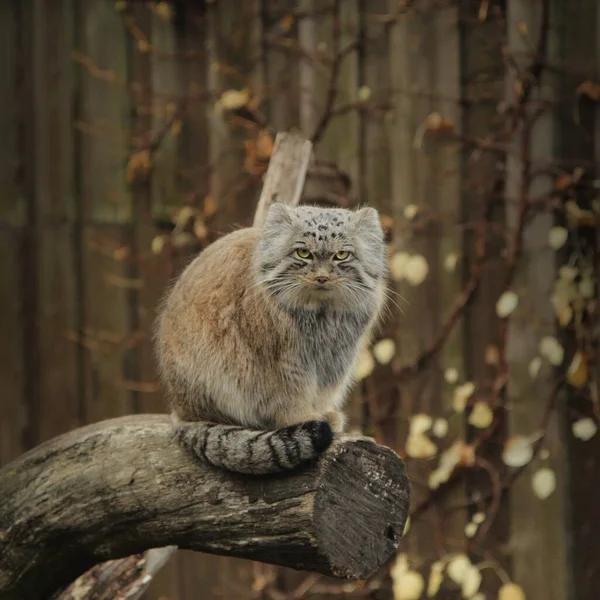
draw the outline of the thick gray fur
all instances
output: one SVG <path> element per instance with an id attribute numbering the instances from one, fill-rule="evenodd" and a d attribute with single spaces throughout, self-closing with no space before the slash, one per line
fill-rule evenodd
<path id="1" fill-rule="evenodd" d="M 340 410 L 347 395 L 358 354 L 368 341 L 384 304 L 386 264 L 383 234 L 377 211 L 368 208 L 357 211 L 271 205 L 263 229 L 251 228 L 238 230 L 215 241 L 186 268 L 163 303 L 157 324 L 156 345 L 161 375 L 171 395 L 174 425 L 181 443 L 199 457 L 216 466 L 243 473 L 259 474 L 288 470 L 318 456 L 330 445 L 333 431 L 343 431 L 345 418 Z M 297 250 L 310 252 L 310 260 L 299 257 Z M 350 254 L 344 261 L 333 258 L 339 252 Z"/>

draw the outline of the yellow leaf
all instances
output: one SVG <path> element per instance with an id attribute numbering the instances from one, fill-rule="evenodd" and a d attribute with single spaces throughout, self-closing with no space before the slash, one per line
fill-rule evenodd
<path id="1" fill-rule="evenodd" d="M 544 466 L 534 473 L 532 480 L 532 488 L 537 498 L 544 500 L 548 498 L 553 493 L 556 488 L 556 476 L 553 470 Z"/>
<path id="2" fill-rule="evenodd" d="M 576 90 L 578 95 L 584 95 L 596 102 L 600 102 L 600 84 L 590 81 L 585 81 L 578 86 Z"/>
<path id="3" fill-rule="evenodd" d="M 471 382 L 465 382 L 465 383 L 457 387 L 454 392 L 452 403 L 453 409 L 458 413 L 462 413 L 465 409 L 468 401 L 471 396 L 475 390 L 475 385 Z"/>
<path id="4" fill-rule="evenodd" d="M 243 107 L 250 101 L 250 91 L 247 87 L 241 90 L 228 90 L 222 93 L 221 96 L 217 102 L 218 107 L 222 110 L 229 111 L 235 110 Z"/>
<path id="5" fill-rule="evenodd" d="M 358 93 L 358 97 L 361 102 L 366 102 L 370 99 L 371 95 L 371 90 L 369 86 L 364 85 L 359 88 Z"/>
<path id="6" fill-rule="evenodd" d="M 580 351 L 575 353 L 567 372 L 567 381 L 573 386 L 581 389 L 587 384 L 588 378 L 588 369 L 587 360 L 584 354 Z"/>
<path id="7" fill-rule="evenodd" d="M 597 432 L 597 425 L 591 418 L 587 417 L 578 420 L 573 423 L 572 426 L 573 435 L 577 438 L 583 441 L 587 441 L 594 437 Z"/>
<path id="8" fill-rule="evenodd" d="M 380 364 L 385 365 L 389 363 L 393 358 L 395 354 L 395 343 L 392 339 L 384 339 L 375 344 L 373 348 L 373 354 L 375 358 Z"/>
<path id="9" fill-rule="evenodd" d="M 440 561 L 436 561 L 431 565 L 431 569 L 427 587 L 427 597 L 431 598 L 437 595 L 443 581 L 443 574 L 444 564 Z"/>
<path id="10" fill-rule="evenodd" d="M 437 452 L 437 447 L 428 437 L 423 434 L 416 435 L 409 435 L 406 442 L 405 450 L 408 456 L 419 459 L 423 459 L 432 458 Z"/>
<path id="11" fill-rule="evenodd" d="M 137 152 L 131 155 L 128 161 L 126 172 L 126 179 L 128 183 L 132 183 L 135 179 L 138 172 L 148 173 L 152 166 L 150 150 L 146 149 Z"/>
<path id="12" fill-rule="evenodd" d="M 211 217 L 216 213 L 217 209 L 216 202 L 213 196 L 209 194 L 209 195 L 205 196 L 203 203 L 203 210 L 204 218 L 207 219 Z"/>
<path id="13" fill-rule="evenodd" d="M 467 421 L 474 427 L 484 429 L 488 427 L 493 421 L 493 413 L 488 404 L 482 401 L 479 401 L 475 403 Z"/>
<path id="14" fill-rule="evenodd" d="M 499 590 L 498 595 L 498 600 L 527 600 L 524 592 L 520 586 L 514 583 L 507 583 L 502 586 Z"/>
<path id="15" fill-rule="evenodd" d="M 151 249 L 153 253 L 157 255 L 161 253 L 163 248 L 164 248 L 165 242 L 165 236 L 161 235 L 160 235 L 153 237 L 151 244 Z"/>
<path id="16" fill-rule="evenodd" d="M 427 277 L 429 270 L 429 266 L 425 257 L 421 255 L 414 255 L 409 257 L 404 268 L 404 277 L 409 284 L 413 286 L 418 286 L 424 282 Z"/>
<path id="17" fill-rule="evenodd" d="M 166 22 L 170 22 L 172 18 L 172 9 L 169 3 L 165 1 L 160 1 L 156 3 L 154 8 L 157 15 L 161 19 Z"/>

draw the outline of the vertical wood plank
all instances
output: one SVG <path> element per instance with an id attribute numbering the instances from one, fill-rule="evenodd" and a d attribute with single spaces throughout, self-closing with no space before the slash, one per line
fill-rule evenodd
<path id="1" fill-rule="evenodd" d="M 17 456 L 24 450 L 21 437 L 24 424 L 23 403 L 24 383 L 21 315 L 19 292 L 19 271 L 21 267 L 19 253 L 24 217 L 24 203 L 17 187 L 18 143 L 17 116 L 18 112 L 17 83 L 17 14 L 13 4 L 0 3 L 0 39 L 3 50 L 0 54 L 0 96 L 3 100 L 3 109 L 0 113 L 0 136 L 4 143 L 0 147 L 0 311 L 3 324 L 0 339 L 0 434 L 0 465 L 5 464 Z"/>
<path id="2" fill-rule="evenodd" d="M 208 87 L 214 99 L 218 98 L 222 92 L 232 89 L 239 90 L 247 87 L 253 96 L 261 95 L 264 80 L 260 58 L 260 39 L 262 27 L 260 0 L 244 0 L 235 6 L 223 3 L 210 3 L 208 12 L 209 66 Z M 221 227 L 234 221 L 238 223 L 249 223 L 254 211 L 259 190 L 258 182 L 252 179 L 244 170 L 244 141 L 252 130 L 247 119 L 244 127 L 227 115 L 221 116 L 214 109 L 214 103 L 206 106 L 210 127 L 210 135 L 211 193 L 216 202 L 217 208 L 216 224 Z"/>
<path id="3" fill-rule="evenodd" d="M 73 65 L 71 57 L 73 42 L 73 17 L 71 1 L 63 0 L 55 3 L 35 2 L 33 14 L 34 55 L 35 141 L 36 153 L 35 192 L 39 226 L 38 251 L 38 278 L 39 310 L 38 325 L 40 364 L 40 388 L 39 441 L 49 439 L 78 425 L 77 345 L 73 341 L 77 302 L 73 272 L 74 257 L 73 232 L 74 199 L 73 188 Z M 61 36 L 54 36 L 54 31 L 61 31 Z"/>
<path id="4" fill-rule="evenodd" d="M 567 555 L 569 540 L 562 520 L 566 510 L 566 487 L 564 455 L 559 449 L 564 444 L 556 410 L 550 421 L 545 443 L 551 452 L 550 464 L 557 477 L 556 491 L 542 503 L 532 490 L 531 476 L 542 464 L 538 458 L 511 487 L 510 502 L 510 544 L 514 577 L 529 597 L 556 600 L 568 597 L 569 568 Z M 548 232 L 552 225 L 552 214 L 538 214 L 525 226 L 523 253 L 513 287 L 523 295 L 522 302 L 528 306 L 534 318 L 525 319 L 517 314 L 509 323 L 507 358 L 509 368 L 508 399 L 511 409 L 508 413 L 508 424 L 511 435 L 527 435 L 541 422 L 552 387 L 552 377 L 539 377 L 532 388 L 527 365 L 536 354 L 540 336 L 555 335 L 553 311 L 549 296 L 556 273 L 554 251 L 547 247 Z M 507 163 L 506 214 L 509 241 L 518 226 L 520 202 L 540 197 L 549 192 L 550 181 L 529 172 L 524 166 L 526 159 L 538 164 L 553 160 L 557 133 L 555 112 L 548 110 L 536 120 L 530 130 L 517 129 Z M 529 64 L 531 43 L 536 44 L 540 29 L 541 4 L 520 0 L 510 0 L 508 4 L 508 42 L 511 53 L 522 68 Z M 557 56 L 557 40 L 552 25 L 559 3 L 551 2 L 550 30 L 548 40 L 548 61 Z M 556 81 L 544 76 L 541 81 L 542 97 L 556 98 Z M 514 96 L 514 82 L 509 78 L 507 85 L 509 100 Z M 522 34 L 524 25 L 529 33 L 527 39 Z M 531 177 L 530 183 L 523 177 Z"/>
<path id="5" fill-rule="evenodd" d="M 600 479 L 600 435 L 585 442 L 575 438 L 570 430 L 566 433 L 568 452 L 568 472 L 570 517 L 566 528 L 572 532 L 571 560 L 572 598 L 579 600 L 593 600 L 600 588 L 600 513 L 597 508 L 598 486 Z M 581 0 L 560 6 L 561 33 L 564 59 L 570 64 L 578 64 L 577 72 L 567 71 L 564 76 L 562 98 L 572 98 L 573 91 L 583 80 L 600 81 L 600 7 L 597 2 Z M 561 140 L 561 158 L 574 159 L 578 162 L 592 161 L 594 166 L 593 177 L 598 180 L 600 173 L 600 105 L 591 103 L 581 111 L 579 128 L 572 122 L 567 121 Z M 584 238 L 595 262 L 594 274 L 596 282 L 600 281 L 600 242 L 596 231 L 585 233 L 575 244 L 581 244 Z M 595 389 L 597 395 L 600 388 L 600 357 L 590 363 L 590 392 Z M 578 204 L 587 207 L 596 196 L 597 190 L 589 190 L 586 179 L 577 198 Z M 567 425 L 594 410 L 585 399 L 583 414 L 563 415 Z M 581 400 L 576 392 L 567 393 L 568 406 L 581 407 Z"/>
<path id="6" fill-rule="evenodd" d="M 498 348 L 500 341 L 495 304 L 503 288 L 504 265 L 502 258 L 504 237 L 494 234 L 495 229 L 504 227 L 504 210 L 498 197 L 501 193 L 504 173 L 498 166 L 503 160 L 493 153 L 466 150 L 463 165 L 464 187 L 464 201 L 463 222 L 486 226 L 485 233 L 478 229 L 466 229 L 464 233 L 464 255 L 458 263 L 463 269 L 463 284 L 470 280 L 478 267 L 478 235 L 485 235 L 487 256 L 480 275 L 477 292 L 465 310 L 464 337 L 464 353 L 465 379 L 476 383 L 483 400 L 492 387 L 497 373 L 498 364 L 490 364 L 488 348 Z M 463 134 L 469 140 L 497 139 L 505 123 L 498 115 L 497 106 L 504 97 L 503 61 L 501 44 L 504 34 L 497 21 L 491 17 L 482 22 L 478 17 L 478 5 L 461 7 L 463 68 L 462 77 L 462 97 L 466 100 L 463 113 Z M 508 542 L 508 510 L 504 502 L 495 514 L 493 523 L 488 529 L 484 543 L 485 548 L 495 548 Z M 503 426 L 481 451 L 482 457 L 498 465 L 506 431 Z M 473 470 L 467 475 L 466 494 L 489 487 L 489 474 Z M 496 575 L 489 571 L 483 571 L 482 591 L 495 595 L 500 584 Z M 471 512 L 476 512 L 480 507 L 472 507 Z"/>
<path id="7" fill-rule="evenodd" d="M 83 236 L 83 262 L 85 306 L 85 326 L 81 343 L 85 346 L 86 420 L 93 421 L 132 412 L 132 393 L 123 386 L 124 364 L 127 348 L 131 343 L 127 285 L 128 270 L 123 263 L 130 258 L 130 238 L 131 200 L 125 177 L 130 135 L 127 56 L 127 36 L 122 18 L 113 5 L 102 0 L 86 0 L 80 8 L 83 47 L 79 49 L 83 64 L 81 134 L 81 164 L 82 214 L 86 224 Z M 105 76 L 99 78 L 97 69 L 101 69 Z"/>
<path id="8" fill-rule="evenodd" d="M 395 245 L 400 250 L 424 256 L 429 264 L 429 274 L 424 283 L 415 288 L 401 281 L 397 289 L 406 300 L 405 314 L 400 320 L 397 335 L 397 353 L 401 365 L 410 365 L 435 339 L 443 318 L 442 299 L 438 298 L 440 265 L 438 260 L 439 248 L 436 236 L 439 232 L 434 228 L 420 234 L 407 233 L 402 227 L 408 224 L 403 212 L 406 206 L 412 204 L 419 206 L 420 210 L 437 211 L 439 207 L 436 198 L 436 165 L 431 153 L 416 149 L 413 144 L 419 128 L 428 115 L 438 109 L 430 94 L 434 86 L 436 41 L 434 35 L 435 17 L 430 13 L 416 13 L 409 18 L 399 19 L 391 28 L 391 54 L 395 59 L 390 63 L 393 99 L 394 123 L 390 126 L 392 166 L 392 193 Z M 399 400 L 407 415 L 418 413 L 437 414 L 443 409 L 439 399 L 442 388 L 441 372 L 439 358 L 401 387 Z M 411 534 L 406 541 L 412 557 L 417 562 L 436 559 L 434 524 L 424 516 L 411 525 Z M 414 487 L 412 500 L 418 504 L 428 492 L 427 488 Z M 409 468 L 417 469 L 420 477 L 426 476 L 427 468 L 408 460 Z M 405 429 L 403 425 L 399 429 L 399 438 L 404 439 Z M 390 2 L 390 12 L 394 12 L 394 3 Z"/>

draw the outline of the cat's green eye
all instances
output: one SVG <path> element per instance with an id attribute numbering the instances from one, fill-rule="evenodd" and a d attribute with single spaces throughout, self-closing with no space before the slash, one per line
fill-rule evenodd
<path id="1" fill-rule="evenodd" d="M 297 256 L 302 259 L 308 259 L 312 258 L 312 254 L 307 249 L 303 248 L 298 248 L 296 251 Z"/>
<path id="2" fill-rule="evenodd" d="M 342 261 L 347 259 L 349 256 L 349 252 L 347 251 L 338 251 L 334 256 L 334 260 L 338 261 Z"/>

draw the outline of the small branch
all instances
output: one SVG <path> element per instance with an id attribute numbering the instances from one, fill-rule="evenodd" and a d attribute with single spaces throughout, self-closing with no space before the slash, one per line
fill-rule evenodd
<path id="1" fill-rule="evenodd" d="M 350 579 L 367 578 L 392 557 L 399 545 L 408 511 L 410 491 L 404 465 L 394 452 L 363 438 L 339 438 L 320 460 L 304 469 L 276 477 L 244 477 L 202 465 L 175 442 L 167 415 L 139 415 L 106 421 L 82 428 L 44 443 L 0 470 L 0 599 L 5 600 L 45 600 L 97 563 L 171 545 L 204 552 L 234 556 Z"/>

